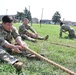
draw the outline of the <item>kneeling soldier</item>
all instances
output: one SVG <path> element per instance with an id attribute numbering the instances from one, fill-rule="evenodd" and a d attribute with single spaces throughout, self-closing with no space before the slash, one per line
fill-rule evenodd
<path id="1" fill-rule="evenodd" d="M 69 35 L 68 33 L 68 37 L 73 38 L 75 38 L 76 37 L 74 29 L 69 26 L 65 24 L 64 25 L 62 21 L 60 24 L 60 37 L 62 37 L 62 32 L 67 32 L 68 30 Z"/>

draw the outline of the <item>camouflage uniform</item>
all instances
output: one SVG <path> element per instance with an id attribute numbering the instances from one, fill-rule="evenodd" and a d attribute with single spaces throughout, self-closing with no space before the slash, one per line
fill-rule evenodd
<path id="1" fill-rule="evenodd" d="M 9 54 L 8 52 L 9 48 L 8 50 L 4 45 L 10 43 L 11 43 L 13 37 L 16 41 L 19 37 L 19 35 L 15 28 L 13 26 L 12 28 L 9 32 L 5 30 L 2 26 L 1 24 L 0 27 L 0 58 L 1 60 L 6 62 L 10 64 L 13 64 L 17 61 L 19 60 Z M 11 49 L 10 50 L 11 52 Z"/>
<path id="2" fill-rule="evenodd" d="M 62 32 L 64 32 L 68 31 L 69 34 L 67 35 L 71 38 L 75 38 L 75 33 L 73 28 L 69 28 L 71 27 L 65 24 L 63 24 L 60 29 L 60 37 L 62 37 Z"/>
<path id="3" fill-rule="evenodd" d="M 27 35 L 28 30 L 31 30 L 34 34 L 35 32 L 35 31 L 31 26 L 22 24 L 19 28 L 19 33 L 21 37 L 25 39 L 30 40 L 30 39 Z"/>
<path id="4" fill-rule="evenodd" d="M 22 24 L 19 28 L 19 33 L 22 38 L 33 41 L 33 40 L 37 41 L 34 39 L 32 38 L 34 37 L 28 37 L 27 33 L 28 31 L 29 30 L 33 32 L 33 33 L 37 33 L 36 32 L 31 26 Z M 47 40 L 49 36 L 48 35 L 44 37 L 38 36 L 37 35 L 37 39 L 42 40 Z"/>

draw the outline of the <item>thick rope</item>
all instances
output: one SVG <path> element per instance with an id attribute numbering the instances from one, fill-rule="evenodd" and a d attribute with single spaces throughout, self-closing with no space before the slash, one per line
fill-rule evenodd
<path id="1" fill-rule="evenodd" d="M 76 48 L 75 46 L 71 46 L 71 45 L 64 44 L 53 42 L 50 43 L 56 45 L 66 46 L 67 47 Z"/>
<path id="2" fill-rule="evenodd" d="M 68 69 L 52 61 L 47 58 L 44 57 L 34 51 L 30 49 L 25 47 L 26 50 L 35 55 L 39 58 L 43 60 L 44 60 L 50 64 L 52 64 L 52 65 L 57 67 L 71 75 L 76 75 L 76 73 L 75 73 Z"/>

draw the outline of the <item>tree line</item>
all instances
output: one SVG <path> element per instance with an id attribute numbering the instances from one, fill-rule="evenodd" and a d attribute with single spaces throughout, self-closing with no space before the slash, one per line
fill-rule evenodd
<path id="1" fill-rule="evenodd" d="M 27 18 L 30 22 L 32 19 L 31 13 L 25 6 L 24 12 L 17 12 L 17 13 L 15 17 L 15 18 L 19 20 L 24 20 L 22 19 Z"/>
<path id="2" fill-rule="evenodd" d="M 22 12 L 17 12 L 16 16 L 14 17 L 19 20 L 24 20 L 22 19 L 27 18 L 30 22 L 32 20 L 32 16 L 30 11 L 25 7 L 24 11 Z M 54 24 L 60 23 L 61 16 L 59 12 L 57 10 L 52 17 L 52 22 L 54 22 Z"/>

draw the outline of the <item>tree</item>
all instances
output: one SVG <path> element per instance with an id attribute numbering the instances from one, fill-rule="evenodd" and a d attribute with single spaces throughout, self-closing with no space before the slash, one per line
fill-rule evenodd
<path id="1" fill-rule="evenodd" d="M 52 19 L 52 20 L 55 24 L 60 22 L 61 17 L 58 11 L 56 11 L 53 16 Z"/>
<path id="2" fill-rule="evenodd" d="M 27 18 L 30 22 L 32 18 L 31 16 L 31 12 L 28 10 L 27 9 L 25 6 L 24 14 L 25 18 Z"/>
<path id="3" fill-rule="evenodd" d="M 19 20 L 24 20 L 22 19 L 27 18 L 30 22 L 32 18 L 31 16 L 31 12 L 28 10 L 27 10 L 26 6 L 24 12 L 17 12 L 16 16 L 14 17 Z"/>
<path id="4" fill-rule="evenodd" d="M 21 20 L 24 18 L 24 13 L 22 12 L 17 12 L 16 16 L 15 17 L 16 19 Z"/>

